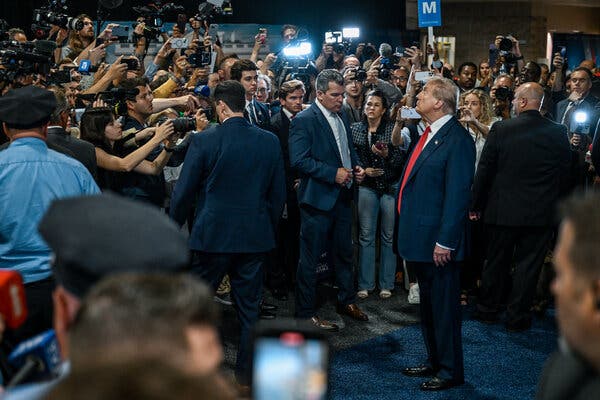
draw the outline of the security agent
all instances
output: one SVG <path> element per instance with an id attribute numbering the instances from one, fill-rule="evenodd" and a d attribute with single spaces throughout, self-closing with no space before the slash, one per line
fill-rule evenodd
<path id="1" fill-rule="evenodd" d="M 597 237 L 600 237 L 600 196 L 596 193 L 582 197 L 570 199 L 562 208 L 564 217 L 554 255 L 554 262 L 556 277 L 552 285 L 552 290 L 555 296 L 557 322 L 562 336 L 559 351 L 553 354 L 547 362 L 541 376 L 536 397 L 537 400 L 579 400 L 599 398 L 600 392 L 600 353 L 598 343 L 600 335 L 600 256 Z"/>
<path id="2" fill-rule="evenodd" d="M 56 106 L 56 100 L 52 92 L 33 86 L 8 91 L 0 100 L 0 118 L 4 131 L 10 140 L 9 148 L 0 152 L 0 267 L 18 271 L 23 276 L 29 312 L 29 317 L 25 324 L 14 333 L 10 341 L 14 344 L 50 328 L 52 324 L 51 295 L 54 285 L 50 264 L 51 251 L 37 232 L 37 225 L 52 201 L 59 198 L 83 195 L 96 194 L 99 190 L 88 170 L 77 160 L 49 149 L 46 142 L 50 117 Z"/>
<path id="3" fill-rule="evenodd" d="M 54 254 L 52 270 L 57 285 L 51 297 L 54 310 L 54 328 L 64 364 L 63 373 L 68 373 L 70 350 L 68 335 L 84 297 L 93 286 L 103 278 L 117 273 L 132 272 L 147 272 L 176 273 L 186 269 L 189 261 L 186 236 L 162 213 L 154 207 L 110 194 L 95 196 L 78 197 L 54 201 L 39 224 L 39 232 Z M 20 386 L 6 393 L 3 399 L 40 399 L 54 386 L 54 382 Z"/>

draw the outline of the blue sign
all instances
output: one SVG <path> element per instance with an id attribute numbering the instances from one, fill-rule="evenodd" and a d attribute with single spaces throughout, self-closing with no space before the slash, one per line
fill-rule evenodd
<path id="1" fill-rule="evenodd" d="M 442 25 L 441 16 L 441 0 L 418 0 L 418 23 L 419 27 L 427 27 L 440 26 Z"/>

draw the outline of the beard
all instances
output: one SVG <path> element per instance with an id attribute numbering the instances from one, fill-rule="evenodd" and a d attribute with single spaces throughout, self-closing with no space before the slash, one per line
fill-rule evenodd
<path id="1" fill-rule="evenodd" d="M 582 93 L 577 93 L 579 92 L 572 91 L 569 96 L 568 99 L 568 100 L 573 102 L 578 101 L 582 99 L 583 95 Z"/>

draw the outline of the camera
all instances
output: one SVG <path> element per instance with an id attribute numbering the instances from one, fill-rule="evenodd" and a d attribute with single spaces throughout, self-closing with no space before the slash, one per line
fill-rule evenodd
<path id="1" fill-rule="evenodd" d="M 50 0 L 46 6 L 33 10 L 33 21 L 31 28 L 36 38 L 40 39 L 47 36 L 51 28 L 51 25 L 55 25 L 63 28 L 78 31 L 84 28 L 83 21 L 76 18 L 71 17 L 66 14 L 67 9 L 66 0 Z"/>
<path id="2" fill-rule="evenodd" d="M 495 96 L 498 100 L 505 101 L 512 101 L 514 95 L 513 91 L 510 88 L 503 86 L 499 87 L 495 90 Z"/>
<path id="3" fill-rule="evenodd" d="M 198 12 L 193 18 L 198 21 L 202 22 L 207 21 L 212 21 L 215 17 L 220 16 L 229 16 L 233 15 L 233 9 L 230 1 L 216 0 L 208 0 L 205 2 L 201 2 L 198 8 Z"/>
<path id="4" fill-rule="evenodd" d="M 210 46 L 201 46 L 197 48 L 196 52 L 187 56 L 188 61 L 193 68 L 202 68 L 211 65 L 212 61 L 212 50 Z"/>
<path id="5" fill-rule="evenodd" d="M 184 7 L 170 3 L 163 4 L 160 0 L 152 3 L 147 6 L 132 7 L 133 10 L 141 16 L 145 25 L 143 32 L 143 36 L 148 40 L 157 39 L 160 34 L 164 19 L 169 18 L 180 13 L 184 13 L 185 11 Z M 139 21 L 131 25 L 134 29 L 139 25 Z"/>
<path id="6" fill-rule="evenodd" d="M 360 67 L 356 67 L 349 70 L 354 72 L 354 76 L 348 79 L 353 80 L 354 80 L 362 82 L 366 80 L 367 78 L 367 71 Z"/>
<path id="7" fill-rule="evenodd" d="M 169 120 L 172 121 L 175 133 L 185 133 L 189 131 L 192 131 L 196 129 L 196 122 L 195 118 L 191 117 L 179 117 L 175 118 Z"/>
<path id="8" fill-rule="evenodd" d="M 188 39 L 186 38 L 172 38 L 170 42 L 171 44 L 171 48 L 174 49 L 182 49 L 188 48 Z"/>
<path id="9" fill-rule="evenodd" d="M 117 115 L 122 116 L 127 114 L 127 108 L 126 101 L 129 100 L 135 101 L 136 96 L 139 94 L 139 89 L 136 88 L 129 90 L 121 88 L 114 88 L 109 91 L 100 92 L 96 95 L 90 94 L 94 97 L 91 100 L 97 100 L 95 99 L 103 100 L 113 111 Z M 77 96 L 83 100 L 90 101 L 90 98 L 83 94 Z"/>
<path id="10" fill-rule="evenodd" d="M 122 63 L 127 64 L 127 70 L 134 71 L 138 70 L 139 68 L 139 62 L 137 58 L 132 57 L 130 58 L 122 58 L 121 61 Z"/>
<path id="11" fill-rule="evenodd" d="M 46 75 L 50 72 L 50 67 L 52 63 L 52 58 L 56 43 L 44 40 L 37 40 L 39 41 L 22 43 L 15 41 L 6 41 L 0 42 L 0 64 L 5 68 L 0 70 L 0 82 L 5 83 L 11 83 L 19 76 L 34 73 L 38 73 Z"/>

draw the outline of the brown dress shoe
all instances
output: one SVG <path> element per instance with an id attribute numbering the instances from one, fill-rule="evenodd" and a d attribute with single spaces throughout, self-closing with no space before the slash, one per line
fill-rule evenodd
<path id="1" fill-rule="evenodd" d="M 320 329 L 330 332 L 335 332 L 339 331 L 339 326 L 334 323 L 319 318 L 319 317 L 315 316 L 310 319 L 310 320 L 314 326 L 315 326 Z"/>
<path id="2" fill-rule="evenodd" d="M 351 304 L 344 306 L 338 304 L 336 308 L 338 314 L 346 315 L 356 320 L 361 321 L 368 321 L 368 316 L 363 312 L 359 308 L 356 304 Z"/>

